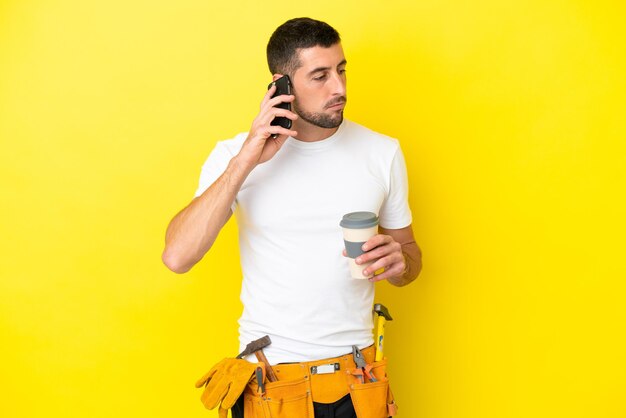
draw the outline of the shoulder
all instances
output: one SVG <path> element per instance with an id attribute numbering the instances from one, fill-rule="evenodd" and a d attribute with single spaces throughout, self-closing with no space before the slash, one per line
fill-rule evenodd
<path id="1" fill-rule="evenodd" d="M 375 146 L 384 147 L 395 149 L 399 146 L 399 142 L 397 139 L 378 132 L 352 121 L 346 120 L 346 124 L 345 128 L 348 136 L 362 142 L 366 140 Z"/>
<path id="2" fill-rule="evenodd" d="M 353 121 L 345 120 L 345 135 L 351 145 L 368 153 L 375 153 L 379 155 L 394 155 L 400 147 L 399 141 L 395 138 L 386 135 L 375 131 Z"/>
<path id="3" fill-rule="evenodd" d="M 247 132 L 243 132 L 230 139 L 222 140 L 217 141 L 212 149 L 206 159 L 205 164 L 222 160 L 230 161 L 233 156 L 237 155 L 243 145 L 247 136 Z"/>
<path id="4" fill-rule="evenodd" d="M 243 145 L 248 134 L 248 132 L 238 133 L 234 138 L 223 140 L 217 142 L 215 146 L 215 151 L 226 153 L 232 156 L 236 155 L 239 151 Z"/>

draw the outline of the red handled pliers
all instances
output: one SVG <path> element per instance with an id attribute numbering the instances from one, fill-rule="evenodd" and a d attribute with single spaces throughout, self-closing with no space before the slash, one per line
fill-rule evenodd
<path id="1" fill-rule="evenodd" d="M 361 352 L 357 346 L 353 345 L 353 358 L 357 368 L 352 374 L 360 377 L 362 383 L 364 383 L 364 375 L 371 382 L 376 382 L 377 380 L 371 372 L 370 372 L 372 367 L 371 364 L 366 364 L 365 360 Z"/>

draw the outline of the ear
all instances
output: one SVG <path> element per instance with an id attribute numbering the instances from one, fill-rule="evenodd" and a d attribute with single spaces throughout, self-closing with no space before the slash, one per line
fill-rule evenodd
<path id="1" fill-rule="evenodd" d="M 273 77 L 273 81 L 275 81 L 283 76 L 282 74 L 274 74 Z"/>

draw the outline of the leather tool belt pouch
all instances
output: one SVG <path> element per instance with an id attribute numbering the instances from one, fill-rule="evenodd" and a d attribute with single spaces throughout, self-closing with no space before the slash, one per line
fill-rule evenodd
<path id="1" fill-rule="evenodd" d="M 275 382 L 268 382 L 265 378 L 263 385 L 259 385 L 256 378 L 251 379 L 244 392 L 244 418 L 314 418 L 313 402 L 332 403 L 340 399 L 349 393 L 351 397 L 358 418 L 385 418 L 395 415 L 397 408 L 393 400 L 386 371 L 387 359 L 372 363 L 375 353 L 374 346 L 361 350 L 365 359 L 371 366 L 370 371 L 378 381 L 362 383 L 359 377 L 352 375 L 357 369 L 351 354 L 339 357 L 310 362 L 283 364 L 272 366 L 279 380 Z"/>
<path id="2" fill-rule="evenodd" d="M 265 381 L 263 385 L 259 386 L 256 378 L 253 378 L 244 391 L 244 418 L 314 418 L 313 404 L 308 376 L 301 376 L 295 379 L 281 379 L 281 375 L 277 373 L 279 381 L 271 382 Z M 277 372 L 276 367 L 274 367 L 275 374 Z"/>
<path id="3" fill-rule="evenodd" d="M 397 409 L 389 384 L 389 380 L 386 372 L 387 364 L 387 360 L 385 357 L 382 361 L 368 363 L 372 368 L 368 368 L 370 373 L 376 378 L 376 382 L 367 381 L 363 382 L 360 377 L 353 374 L 358 370 L 355 368 L 351 369 L 349 377 L 350 381 L 349 385 L 351 398 L 358 418 L 385 418 L 397 415 Z"/>

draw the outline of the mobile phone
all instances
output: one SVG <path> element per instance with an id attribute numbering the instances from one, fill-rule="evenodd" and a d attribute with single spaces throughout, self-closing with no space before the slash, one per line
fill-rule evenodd
<path id="1" fill-rule="evenodd" d="M 273 98 L 277 96 L 284 95 L 291 95 L 291 83 L 290 78 L 286 75 L 285 75 L 273 82 L 268 85 L 268 89 L 270 89 L 272 85 L 276 85 L 276 90 L 272 97 Z M 276 126 L 280 126 L 286 129 L 291 129 L 292 124 L 292 120 L 285 117 L 276 117 L 271 121 L 270 125 Z M 291 102 L 283 102 L 275 106 L 291 111 Z"/>

